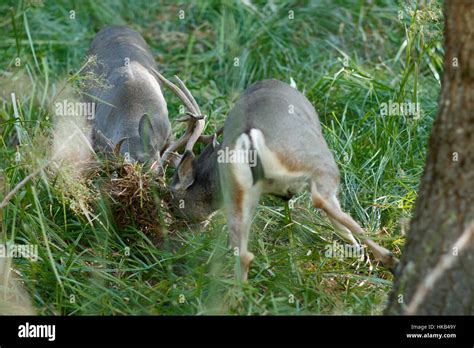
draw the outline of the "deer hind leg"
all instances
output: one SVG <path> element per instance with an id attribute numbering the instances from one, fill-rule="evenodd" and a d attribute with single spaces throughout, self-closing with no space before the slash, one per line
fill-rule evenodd
<path id="1" fill-rule="evenodd" d="M 392 269 L 397 265 L 398 261 L 391 252 L 371 240 L 367 237 L 365 232 L 356 221 L 352 219 L 352 217 L 341 210 L 335 191 L 319 190 L 316 183 L 312 181 L 311 191 L 313 203 L 315 207 L 320 208 L 326 212 L 333 223 L 334 220 L 336 231 L 341 233 L 342 238 L 345 234 L 349 239 L 354 239 L 353 235 L 361 239 L 373 253 L 376 259 L 382 263 L 387 268 Z"/>
<path id="2" fill-rule="evenodd" d="M 243 281 L 247 281 L 250 265 L 255 255 L 248 250 L 248 242 L 253 214 L 258 203 L 262 191 L 260 183 L 254 184 L 251 168 L 248 163 L 231 163 L 222 165 L 220 172 L 221 185 L 223 193 L 224 203 L 226 211 L 230 246 L 234 252 L 237 252 L 240 259 L 240 276 Z M 241 136 L 247 138 L 243 140 L 249 140 L 245 134 Z"/>
<path id="3" fill-rule="evenodd" d="M 226 203 L 228 227 L 230 236 L 230 245 L 234 252 L 237 252 L 240 259 L 240 274 L 242 281 L 247 281 L 249 271 L 251 263 L 254 258 L 254 254 L 248 250 L 248 244 L 249 234 L 251 227 L 252 218 L 261 193 L 259 187 L 255 186 L 249 189 L 243 189 L 240 185 L 234 189 L 234 199 L 230 202 Z M 237 269 L 237 276 L 239 272 Z"/>
<path id="4" fill-rule="evenodd" d="M 361 246 L 358 242 L 354 237 L 350 230 L 346 227 L 330 216 L 329 219 L 334 228 L 336 234 L 340 237 L 345 241 L 351 244 L 355 247 L 359 248 Z"/>

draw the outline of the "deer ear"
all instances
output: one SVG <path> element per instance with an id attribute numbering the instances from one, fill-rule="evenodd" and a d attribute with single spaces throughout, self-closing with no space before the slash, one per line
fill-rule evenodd
<path id="1" fill-rule="evenodd" d="M 188 150 L 184 154 L 179 165 L 178 164 L 177 172 L 179 181 L 176 186 L 176 188 L 187 190 L 185 189 L 189 188 L 193 184 L 195 179 L 194 176 L 194 169 L 193 164 L 194 156 L 192 152 Z"/>
<path id="2" fill-rule="evenodd" d="M 149 116 L 146 112 L 141 118 L 139 122 L 138 131 L 144 151 L 147 152 L 153 150 L 153 146 L 152 137 L 154 133 L 154 130 Z"/>

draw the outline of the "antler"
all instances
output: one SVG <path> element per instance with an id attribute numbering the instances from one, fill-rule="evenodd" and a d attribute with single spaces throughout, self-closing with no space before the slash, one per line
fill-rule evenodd
<path id="1" fill-rule="evenodd" d="M 205 116 L 201 114 L 201 111 L 196 101 L 184 83 L 176 75 L 175 77 L 178 82 L 179 87 L 168 80 L 157 71 L 155 69 L 151 69 L 158 79 L 175 93 L 189 111 L 185 113 L 188 117 L 183 120 L 188 122 L 188 127 L 184 135 L 165 150 L 161 158 L 159 171 L 162 171 L 168 163 L 173 155 L 176 155 L 176 151 L 184 146 L 186 151 L 192 151 L 195 144 L 199 139 L 204 129 L 205 121 Z"/>

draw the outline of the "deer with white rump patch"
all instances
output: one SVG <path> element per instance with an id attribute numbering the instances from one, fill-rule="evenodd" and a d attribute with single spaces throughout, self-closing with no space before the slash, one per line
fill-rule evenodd
<path id="1" fill-rule="evenodd" d="M 181 213 L 193 219 L 202 220 L 221 206 L 225 207 L 230 238 L 230 246 L 240 254 L 241 277 L 245 281 L 248 276 L 249 267 L 254 257 L 247 247 L 253 214 L 261 194 L 271 194 L 287 199 L 306 189 L 310 189 L 314 206 L 326 212 L 338 235 L 355 246 L 360 247 L 354 235 L 370 248 L 377 260 L 381 261 L 386 267 L 392 268 L 398 261 L 390 252 L 369 239 L 364 231 L 355 220 L 341 210 L 337 195 L 340 177 L 339 170 L 322 134 L 317 114 L 314 108 L 305 96 L 285 83 L 275 80 L 263 80 L 248 88 L 237 102 L 225 121 L 222 144 L 210 143 L 199 157 L 195 158 L 192 151 L 192 144 L 188 146 L 177 168 L 171 188 L 176 204 L 185 202 Z M 232 152 L 233 156 L 221 156 Z"/>
<path id="2" fill-rule="evenodd" d="M 168 117 L 167 105 L 162 93 L 160 85 L 151 71 L 156 69 L 156 64 L 149 48 L 141 35 L 128 27 L 120 26 L 110 26 L 102 29 L 95 37 L 88 52 L 88 56 L 96 56 L 97 64 L 87 70 L 105 78 L 109 86 L 103 87 L 94 86 L 87 91 L 88 101 L 96 104 L 95 116 L 92 126 L 94 148 L 102 150 L 119 152 L 124 155 L 128 153 L 132 160 L 142 162 L 158 160 L 171 141 L 171 127 Z"/>

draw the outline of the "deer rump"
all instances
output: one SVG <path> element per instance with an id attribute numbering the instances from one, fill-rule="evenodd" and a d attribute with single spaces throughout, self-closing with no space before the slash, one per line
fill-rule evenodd
<path id="1" fill-rule="evenodd" d="M 132 160 L 143 162 L 158 159 L 171 140 L 171 127 L 168 117 L 167 105 L 162 93 L 160 84 L 151 72 L 156 66 L 153 56 L 148 46 L 140 34 L 130 28 L 122 26 L 110 26 L 102 29 L 95 37 L 87 54 L 96 57 L 96 63 L 86 70 L 86 73 L 92 73 L 105 80 L 105 84 L 92 84 L 86 91 L 86 101 L 95 103 L 95 115 L 92 121 L 92 137 L 95 150 L 109 152 L 119 144 L 121 155 L 129 154 Z"/>

